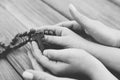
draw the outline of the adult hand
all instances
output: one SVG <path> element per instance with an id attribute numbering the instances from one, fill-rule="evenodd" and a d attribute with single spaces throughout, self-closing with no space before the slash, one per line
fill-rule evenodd
<path id="1" fill-rule="evenodd" d="M 75 21 L 63 21 L 65 22 L 61 22 L 55 25 L 57 26 L 66 27 L 74 31 L 79 34 L 79 32 L 80 34 L 82 30 L 83 32 L 81 25 L 79 24 Z"/>
<path id="2" fill-rule="evenodd" d="M 55 50 L 45 50 L 42 55 L 38 53 L 41 53 L 41 52 L 38 48 L 37 44 L 34 42 L 32 42 L 34 50 L 34 54 L 33 54 L 34 56 L 41 65 L 52 72 L 53 74 L 58 75 L 72 75 L 70 74 L 74 75 L 74 74 L 76 75 L 82 72 L 83 73 L 87 75 L 93 79 L 94 80 L 98 80 L 117 79 L 103 66 L 104 65 L 100 62 L 95 58 L 91 55 L 86 52 L 86 51 L 79 49 L 71 49 Z"/>
<path id="3" fill-rule="evenodd" d="M 86 34 L 86 32 L 82 27 L 82 26 L 75 21 L 63 21 L 65 22 L 61 22 L 55 25 L 58 26 L 59 26 L 68 28 L 76 33 L 82 37 L 89 40 L 94 41 L 95 41 L 90 35 L 89 36 L 87 32 Z"/>
<path id="4" fill-rule="evenodd" d="M 97 41 L 105 45 L 117 47 L 120 47 L 120 31 L 116 29 L 111 28 L 107 26 L 99 21 L 91 19 L 87 17 L 78 11 L 77 10 L 73 5 L 70 5 L 69 8 L 70 12 L 72 16 L 79 24 L 79 27 L 78 25 L 76 22 L 65 22 L 59 23 L 59 25 L 69 27 L 67 28 L 71 28 L 71 26 L 71 25 L 73 25 L 77 24 L 77 26 L 72 26 L 73 27 L 75 27 L 71 29 L 75 30 L 79 30 L 84 29 L 86 33 L 90 35 Z"/>

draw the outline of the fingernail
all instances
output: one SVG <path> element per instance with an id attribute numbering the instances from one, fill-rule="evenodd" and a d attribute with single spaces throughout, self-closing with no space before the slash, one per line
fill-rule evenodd
<path id="1" fill-rule="evenodd" d="M 69 8 L 75 11 L 77 11 L 77 10 L 73 4 L 71 4 L 70 3 Z"/>
<path id="2" fill-rule="evenodd" d="M 43 56 L 44 54 L 46 56 L 48 52 L 48 50 L 44 50 L 43 52 Z"/>
<path id="3" fill-rule="evenodd" d="M 24 74 L 22 76 L 26 79 L 33 79 L 33 77 L 34 77 L 32 73 L 26 71 L 22 73 Z"/>

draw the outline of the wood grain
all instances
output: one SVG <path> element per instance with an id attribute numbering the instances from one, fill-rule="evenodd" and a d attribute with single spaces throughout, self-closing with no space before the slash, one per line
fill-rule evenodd
<path id="1" fill-rule="evenodd" d="M 91 18 L 96 19 L 111 27 L 115 28 L 120 29 L 120 8 L 116 5 L 111 2 L 112 1 L 106 0 L 42 0 L 43 2 L 47 4 L 51 7 L 65 16 L 70 19 L 72 19 L 69 12 L 68 8 L 69 4 L 72 4 L 70 3 L 74 4 L 79 11 L 80 12 Z"/>
<path id="2" fill-rule="evenodd" d="M 63 21 L 68 20 L 64 18 L 66 17 L 64 17 L 57 12 L 52 9 L 48 6 L 39 0 L 4 0 L 4 3 L 2 0 L 1 5 L 3 5 L 4 6 L 7 11 L 8 11 L 23 24 L 28 28 L 31 28 L 36 26 L 40 26 L 48 24 L 53 24 Z"/>
<path id="3" fill-rule="evenodd" d="M 41 26 L 48 25 L 50 25 L 58 23 L 62 21 L 71 20 L 72 18 L 70 14 L 68 9 L 68 5 L 71 3 L 75 5 L 80 12 L 91 18 L 96 19 L 111 27 L 115 28 L 120 29 L 120 10 L 119 6 L 115 4 L 116 3 L 111 0 L 0 0 L 0 37 L 1 37 L 0 41 L 5 42 L 3 43 L 9 44 L 12 38 L 18 33 L 23 32 L 32 28 L 37 28 Z M 13 51 L 9 53 L 9 54 L 5 60 L 3 59 L 0 60 L 0 79 L 3 80 L 22 80 L 21 74 L 22 74 L 24 70 L 29 69 L 33 68 L 32 67 L 31 63 L 27 55 L 28 45 L 25 46 L 19 49 Z M 118 0 L 114 0 L 116 1 Z"/>
<path id="4" fill-rule="evenodd" d="M 1 41 L 5 43 L 7 46 L 11 41 L 11 40 L 17 33 L 22 32 L 27 30 L 27 28 L 23 27 L 23 25 L 19 22 L 15 19 L 17 18 L 15 18 L 11 15 L 10 15 L 8 11 L 4 10 L 4 8 L 0 7 L 0 15 L 1 13 L 0 18 L 0 37 L 2 37 L 2 40 Z M 9 62 L 8 65 L 9 63 L 8 67 L 6 64 L 5 66 L 3 65 L 5 68 L 9 68 L 9 66 L 13 68 L 10 68 L 9 73 L 5 75 L 4 72 L 8 72 L 5 70 L 0 73 L 2 74 L 7 78 L 3 80 L 18 80 L 20 80 L 16 78 L 18 77 L 19 78 L 20 77 L 22 79 L 20 75 L 19 74 L 21 73 L 18 73 L 20 69 L 22 71 L 25 69 L 21 67 L 21 66 L 26 65 L 28 64 L 23 64 L 20 66 L 20 65 L 17 64 L 19 63 L 13 64 L 14 63 L 17 61 L 21 62 L 22 64 L 23 60 L 25 61 L 23 62 L 27 62 L 23 59 L 25 58 L 23 57 L 20 58 L 22 59 L 17 59 L 17 57 L 18 56 L 26 53 L 24 52 L 21 54 L 20 54 L 17 55 L 17 53 L 19 53 L 19 51 L 16 51 L 16 53 L 14 53 L 16 57 L 17 60 L 13 60 L 14 58 L 15 57 L 10 57 L 13 55 L 12 51 L 8 56 L 9 57 L 7 57 Z M 6 75 L 11 75 L 12 73 L 12 76 L 16 76 L 16 77 L 12 77 L 9 79 L 9 76 Z M 5 61 L 1 62 L 4 63 L 4 62 Z M 27 57 L 26 59 L 28 59 Z M 0 69 L 2 69 L 1 67 Z M 16 71 L 17 69 L 17 73 Z M 17 76 L 15 75 L 19 75 Z"/>
<path id="5" fill-rule="evenodd" d="M 14 69 L 12 66 L 11 68 L 11 66 L 8 62 L 7 60 L 1 59 L 0 62 L 0 80 L 23 80 L 17 73 Z"/>
<path id="6" fill-rule="evenodd" d="M 63 16 L 59 14 L 59 13 L 55 11 L 51 8 L 39 0 L 7 0 L 1 0 L 0 3 L 0 33 L 0 37 L 2 37 L 0 41 L 5 42 L 3 43 L 9 44 L 12 38 L 18 33 L 19 33 L 23 32 L 32 28 L 34 28 L 50 24 L 55 24 L 62 21 L 66 21 L 67 19 Z M 22 74 L 24 70 L 28 69 L 32 69 L 32 66 L 30 61 L 27 55 L 28 46 L 27 45 L 19 49 L 13 51 L 9 53 L 8 57 L 7 55 L 7 59 L 9 63 L 9 65 L 13 68 L 11 70 L 15 70 L 16 72 L 17 73 L 13 73 L 12 71 L 10 71 L 10 73 L 17 77 L 16 75 L 18 75 L 18 78 L 20 77 L 22 79 L 21 73 Z M 7 79 L 2 79 L 5 80 L 14 80 L 13 78 L 9 79 L 9 77 L 10 76 L 7 76 L 3 73 L 1 71 L 1 73 L 4 77 L 8 77 Z M 15 78 L 17 79 L 15 80 L 20 80 L 20 79 Z M 9 73 L 7 74 L 11 75 Z M 3 62 L 4 64 L 4 61 Z"/>

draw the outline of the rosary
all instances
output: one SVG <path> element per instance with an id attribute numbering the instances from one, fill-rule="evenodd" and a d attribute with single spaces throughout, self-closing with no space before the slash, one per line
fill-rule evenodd
<path id="1" fill-rule="evenodd" d="M 29 32 L 19 33 L 12 39 L 9 45 L 5 46 L 5 44 L 1 42 L 0 43 L 0 58 L 4 58 L 9 52 L 15 49 L 19 48 L 23 46 L 29 42 L 34 41 L 36 41 L 38 45 L 40 50 L 43 51 L 44 49 L 44 47 L 42 43 L 41 39 L 44 38 L 44 33 L 39 30 L 37 30 L 31 29 Z"/>

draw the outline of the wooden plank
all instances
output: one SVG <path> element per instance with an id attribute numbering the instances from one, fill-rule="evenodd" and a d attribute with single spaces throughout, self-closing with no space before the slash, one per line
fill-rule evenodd
<path id="1" fill-rule="evenodd" d="M 6 60 L 2 59 L 0 61 L 0 80 L 23 80 L 16 72 Z"/>
<path id="2" fill-rule="evenodd" d="M 26 47 L 22 47 L 22 48 L 16 50 L 11 53 L 9 53 L 11 54 L 7 56 L 7 57 L 10 62 L 19 73 L 21 76 L 24 70 L 25 71 L 27 69 L 33 69 L 32 66 L 32 65 L 29 59 L 26 51 L 28 51 L 24 48 Z"/>
<path id="3" fill-rule="evenodd" d="M 15 33 L 14 34 L 15 34 L 21 31 L 20 28 L 20 27 L 23 28 L 23 31 L 21 32 L 25 31 L 23 27 L 23 26 L 29 28 L 29 27 L 31 28 L 32 27 L 33 28 L 38 25 L 38 26 L 40 26 L 46 24 L 51 24 L 55 23 L 54 24 L 59 22 L 61 21 L 68 20 L 61 15 L 55 11 L 50 8 L 46 5 L 38 0 L 36 0 L 36 2 L 32 0 L 10 0 L 12 1 L 8 0 L 4 0 L 4 2 L 1 2 L 1 6 L 2 4 L 3 8 L 7 10 L 6 14 L 7 13 L 13 14 L 12 15 L 13 16 L 10 18 L 9 19 L 15 19 L 16 23 L 17 21 L 16 25 L 14 25 L 12 21 L 11 22 L 8 20 L 9 21 L 7 22 L 12 24 L 9 24 L 9 27 L 7 25 L 7 28 L 4 28 L 4 30 L 1 31 L 7 31 L 5 32 L 1 32 L 4 33 L 9 33 L 4 35 L 6 35 L 9 38 L 14 30 L 15 31 L 17 32 Z M 13 57 L 14 58 L 18 58 L 17 57 L 17 55 L 9 55 Z M 14 29 L 13 31 L 11 30 L 7 30 L 5 29 L 10 29 L 8 28 L 10 27 Z M 10 59 L 9 58 L 8 56 L 9 61 L 10 60 L 12 60 L 13 60 L 12 62 L 13 64 L 13 61 L 17 60 Z M 22 25 L 18 27 L 14 27 L 18 25 L 17 24 L 18 24 Z M 6 23 L 6 21 L 4 22 L 2 22 L 2 24 Z M 36 21 L 40 23 L 38 24 L 36 23 L 35 21 Z M 19 61 L 18 59 L 18 61 L 22 64 L 20 59 Z M 19 57 L 22 54 L 18 54 Z M 10 15 L 8 15 L 7 17 L 12 16 Z M 45 13 L 49 13 L 50 14 L 45 14 Z M 33 19 L 34 21 L 30 21 Z M 25 56 L 24 52 L 23 55 Z M 15 63 L 17 64 L 17 62 L 14 62 Z M 12 56 L 16 56 L 16 57 L 14 57 Z M 9 40 L 11 40 L 10 38 Z M 19 68 L 18 70 L 20 70 Z M 38 6 L 35 6 L 36 5 Z M 38 15 L 35 15 L 36 14 Z M 14 17 L 16 18 L 13 18 Z M 9 35 L 8 34 L 9 34 L 11 34 Z"/>
<path id="4" fill-rule="evenodd" d="M 68 9 L 68 5 L 71 3 L 73 3 L 79 10 L 79 11 L 88 16 L 92 18 L 97 19 L 108 25 L 112 27 L 120 28 L 119 11 L 119 7 L 105 0 L 44 0 L 45 4 L 40 1 L 42 0 L 1 0 L 0 3 L 1 7 L 0 8 L 0 30 L 0 37 L 5 36 L 6 38 L 7 39 L 3 40 L 7 45 L 14 36 L 16 34 L 19 32 L 23 32 L 28 29 L 36 27 L 43 26 L 47 24 L 55 24 L 62 21 L 66 21 L 67 19 L 65 18 L 72 19 L 69 13 Z M 9 80 L 21 80 L 20 76 L 17 75 L 22 73 L 25 69 L 33 68 L 31 66 L 31 64 L 26 53 L 26 49 L 24 48 L 20 48 L 22 49 L 18 49 L 15 51 L 11 52 L 11 54 L 7 56 L 8 59 L 12 65 L 17 71 L 16 73 L 11 66 L 1 64 L 3 67 L 6 66 L 8 67 L 10 73 L 6 73 L 8 74 L 6 75 L 11 75 L 9 76 L 5 76 L 6 74 L 2 73 L 0 74 L 2 75 L 1 79 L 6 80 L 6 78 L 5 77 L 9 78 Z M 1 63 L 7 63 L 4 61 L 2 62 L 0 62 Z M 15 76 L 18 78 L 13 78 L 13 76 Z M 46 4 L 46 3 L 49 5 L 48 7 Z M 7 71 L 5 70 L 3 69 L 3 71 Z M 53 9 L 49 8 L 52 7 Z M 52 10 L 55 9 L 56 11 Z M 65 17 L 61 16 L 64 15 Z M 14 74 L 12 75 L 9 74 Z M 56 12 L 57 11 L 59 12 Z"/>
<path id="5" fill-rule="evenodd" d="M 0 36 L 5 36 L 5 39 L 3 40 L 2 41 L 7 44 L 9 44 L 12 38 L 19 32 L 23 32 L 29 29 L 41 26 L 48 24 L 55 24 L 62 21 L 66 21 L 67 19 L 63 16 L 61 15 L 39 0 L 33 1 L 35 0 L 3 0 L 1 1 L 0 2 L 0 20 L 0 31 L 1 35 Z M 30 69 L 32 68 L 31 63 L 29 60 L 26 51 L 27 53 L 27 49 L 24 47 L 21 48 L 16 50 L 10 53 L 7 57 L 8 60 L 11 64 L 14 69 L 17 70 L 18 74 L 20 74 L 21 75 L 25 69 Z"/>
<path id="6" fill-rule="evenodd" d="M 2 39 L 0 40 L 0 42 L 4 42 L 7 46 L 11 41 L 12 38 L 19 32 L 23 32 L 26 31 L 27 29 L 11 15 L 9 14 L 9 12 L 0 7 L 0 13 L 1 15 L 0 15 L 0 36 Z M 7 71 L 3 69 L 3 72 L 6 72 L 7 74 L 5 74 L 1 72 L 1 75 L 4 75 L 4 77 L 6 77 L 4 80 L 20 80 L 20 79 L 18 79 L 19 77 L 21 77 L 21 79 L 22 79 L 21 75 L 19 75 L 20 73 L 19 71 L 21 70 L 22 71 L 25 69 L 25 66 L 27 66 L 28 64 L 22 64 L 23 61 L 24 59 L 24 63 L 26 62 L 26 63 L 30 63 L 30 61 L 28 61 L 28 58 L 27 58 L 25 56 L 20 58 L 20 59 L 14 58 L 14 57 L 12 57 L 13 54 L 16 54 L 16 57 L 20 55 L 22 55 L 25 54 L 25 52 L 22 53 L 20 53 L 20 51 L 17 51 L 16 53 L 13 53 L 11 52 L 10 55 L 8 55 L 8 57 L 7 57 L 9 61 L 9 63 L 8 63 L 9 65 L 6 64 L 6 65 L 2 65 L 2 64 L 0 64 L 6 68 L 6 67 L 9 68 L 9 66 L 11 65 L 9 72 L 7 73 Z M 21 62 L 22 66 L 18 65 L 18 63 L 15 63 L 16 62 L 18 61 Z M 15 68 L 17 70 L 17 72 L 14 71 Z M 6 62 L 2 61 L 2 63 L 6 63 Z M 16 76 L 16 77 L 10 77 L 10 76 Z M 2 70 L 2 68 L 0 68 L 0 70 Z M 7 75 L 10 75 L 10 76 L 7 76 Z M 19 75 L 19 76 L 16 76 L 16 75 Z M 19 54 L 17 55 L 17 53 Z M 25 60 L 24 58 L 26 58 Z M 15 59 L 17 59 L 16 61 Z M 11 67 L 13 67 L 12 69 Z M 9 79 L 9 77 L 11 78 Z M 12 60 L 14 60 L 12 61 Z M 27 56 L 27 55 L 26 56 Z M 22 62 L 21 61 L 22 61 Z M 10 64 L 9 63 L 10 63 Z M 14 64 L 13 63 L 14 63 Z M 14 72 L 13 72 L 14 71 Z M 12 74 L 12 75 L 11 74 Z M 18 78 L 17 78 L 18 77 Z M 12 78 L 13 78 L 13 79 Z"/>
<path id="7" fill-rule="evenodd" d="M 52 9 L 48 6 L 42 2 L 40 1 L 42 0 L 3 0 L 5 1 L 1 1 L 1 5 L 7 10 L 14 16 L 23 24 L 28 28 L 31 28 L 35 26 L 40 26 L 48 24 L 53 24 L 63 21 L 64 21 L 68 20 L 57 12 Z"/>
<path id="8" fill-rule="evenodd" d="M 65 16 L 70 19 L 72 19 L 68 10 L 68 5 L 72 3 L 73 4 L 74 4 L 79 11 L 87 16 L 92 18 L 95 19 L 96 19 L 111 27 L 113 27 L 119 29 L 120 29 L 120 8 L 114 4 L 112 3 L 108 0 L 42 0 L 43 2 L 47 4 L 51 7 L 57 11 L 58 11 Z"/>

